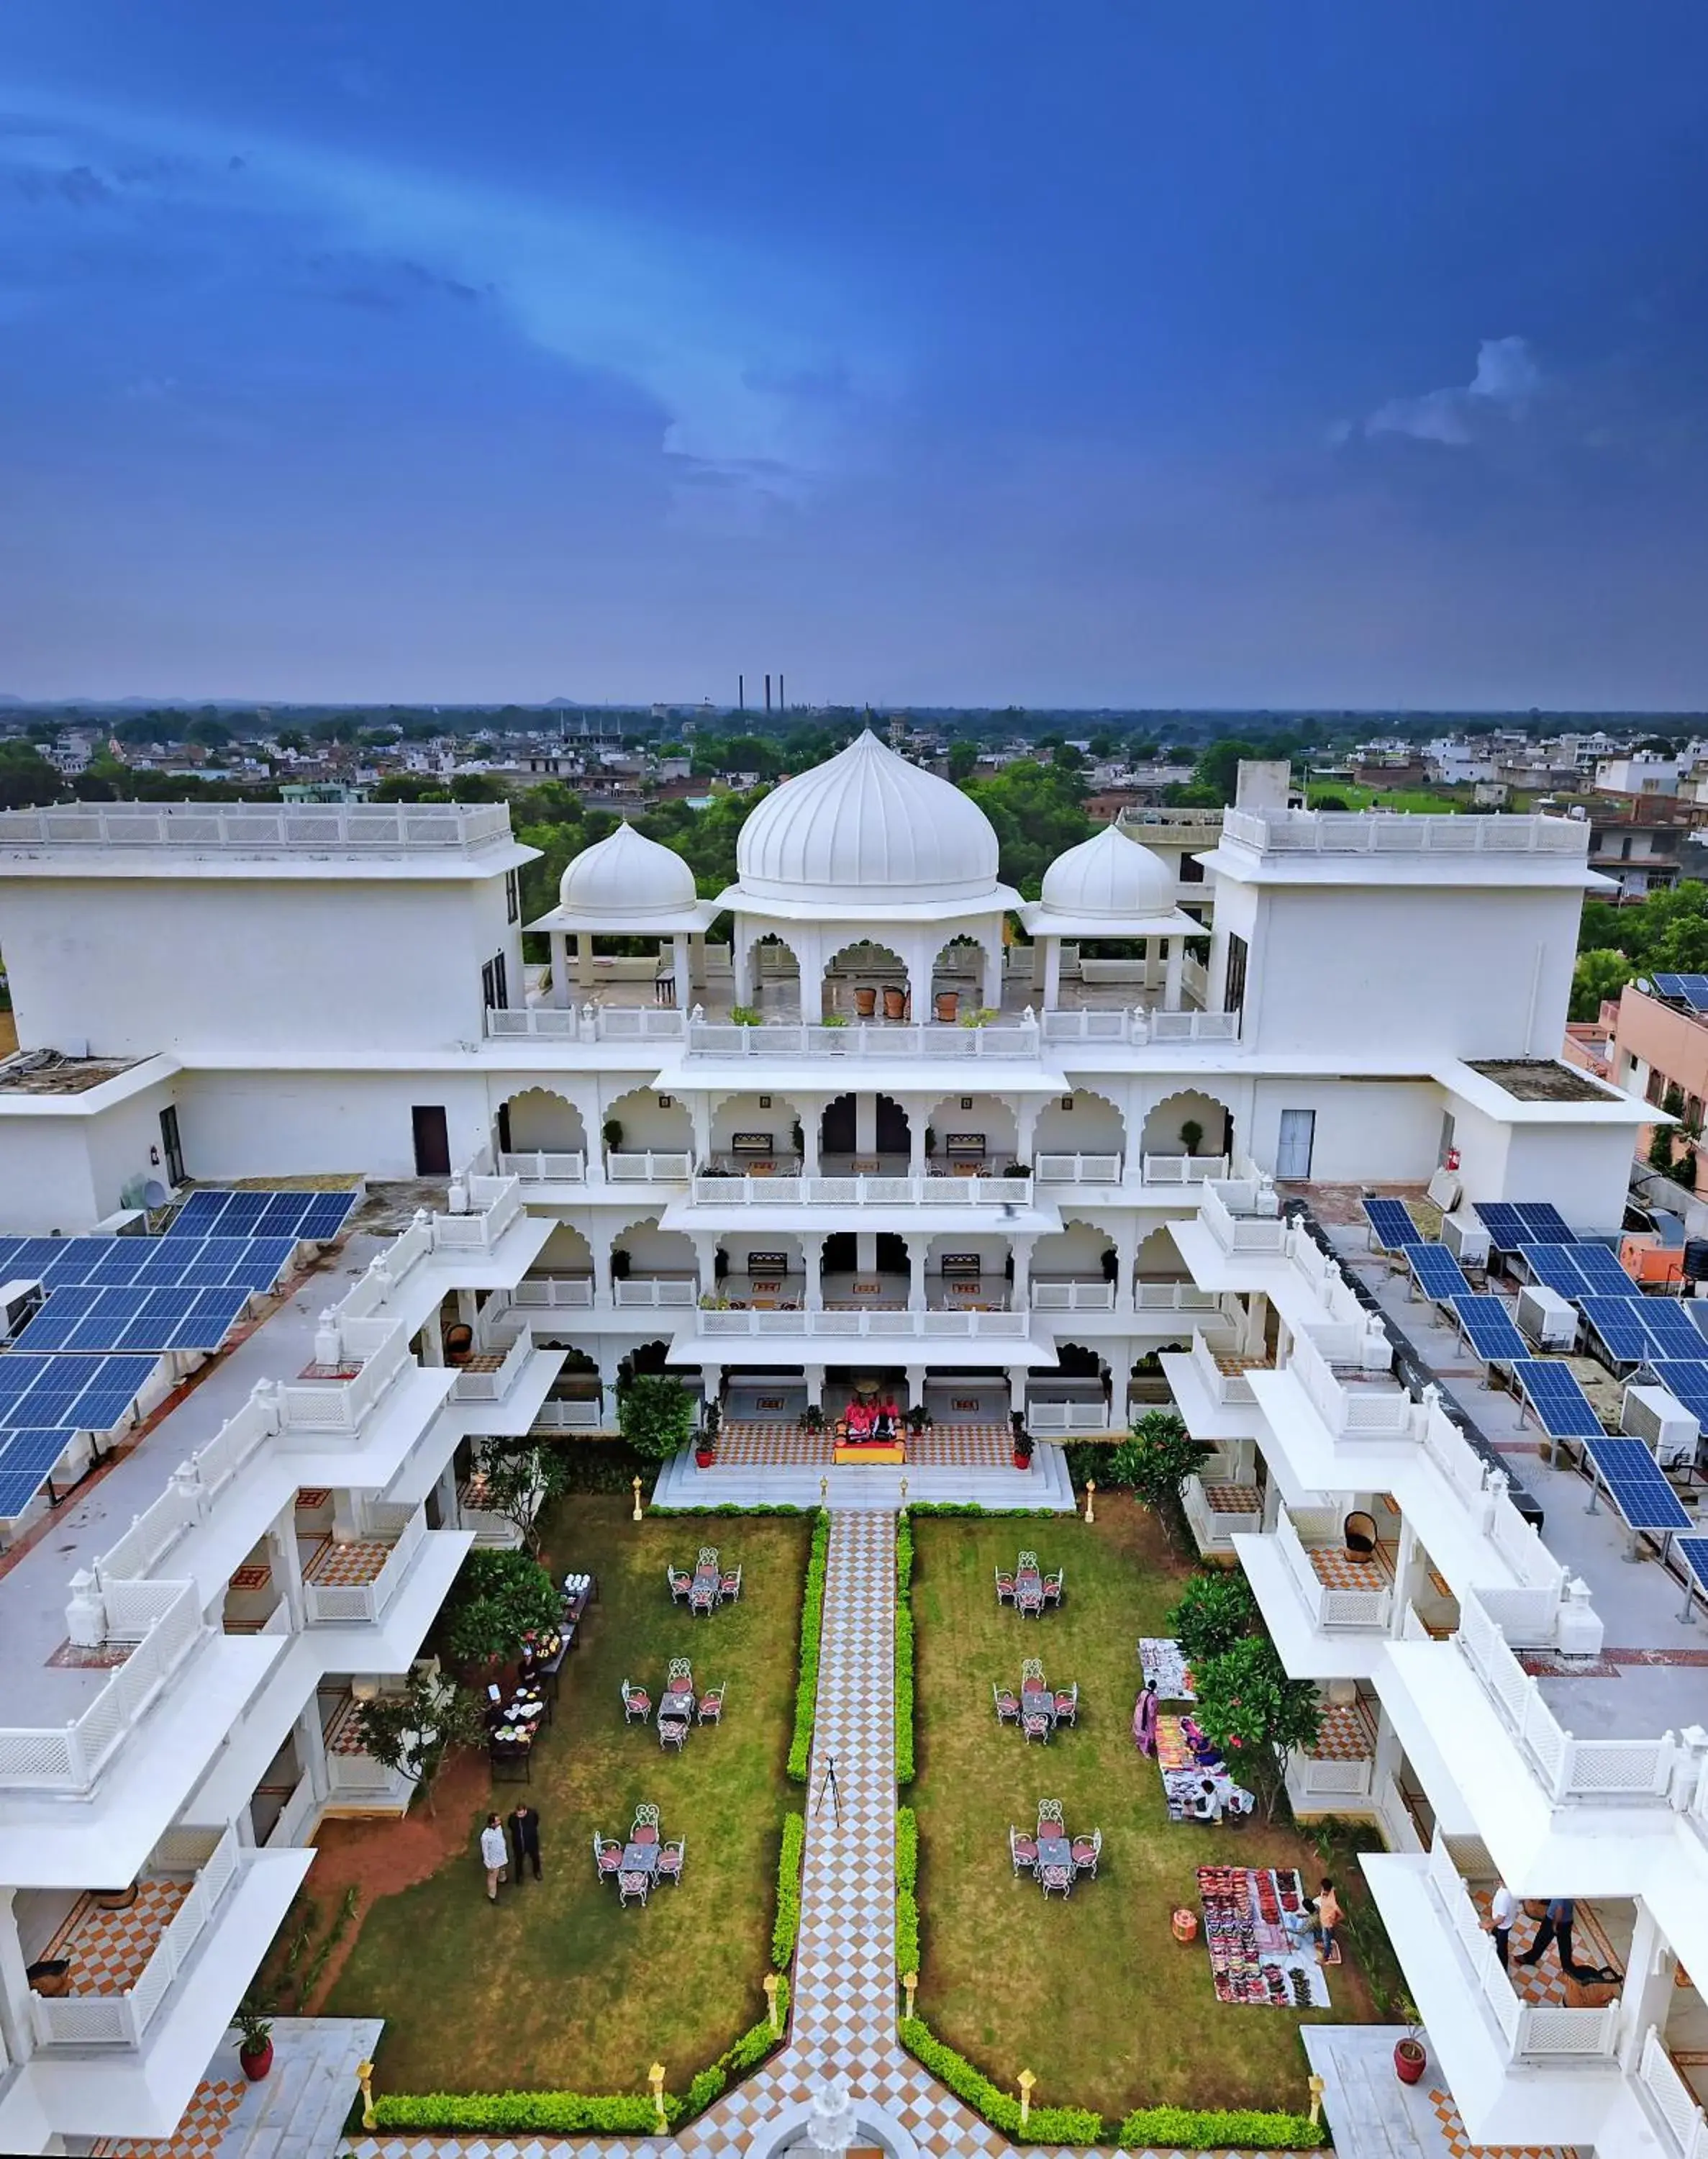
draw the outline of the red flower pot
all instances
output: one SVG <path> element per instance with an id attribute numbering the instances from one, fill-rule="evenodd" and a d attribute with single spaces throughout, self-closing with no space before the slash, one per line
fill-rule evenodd
<path id="1" fill-rule="evenodd" d="M 1023 1471 L 1030 1468 L 1032 1457 L 1030 1454 L 1016 1450 L 1013 1454 L 1012 1460 L 1015 1469 Z"/>
<path id="2" fill-rule="evenodd" d="M 1396 2042 L 1394 2050 L 1394 2060 L 1396 2074 L 1400 2082 L 1408 2085 L 1416 2085 L 1422 2077 L 1427 2059 L 1426 2049 L 1418 2041 L 1406 2037 Z"/>
<path id="3" fill-rule="evenodd" d="M 712 1467 L 716 1457 L 714 1450 L 709 1447 L 696 1448 L 695 1457 L 697 1468 L 703 1470 Z"/>
<path id="4" fill-rule="evenodd" d="M 274 2053 L 273 2043 L 269 2036 L 259 2049 L 252 2050 L 240 2047 L 239 2059 L 246 2076 L 251 2081 L 260 2081 L 267 2076 L 272 2063 Z"/>

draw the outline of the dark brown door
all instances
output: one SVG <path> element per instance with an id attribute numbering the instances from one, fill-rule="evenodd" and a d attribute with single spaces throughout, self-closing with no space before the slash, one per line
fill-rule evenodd
<path id="1" fill-rule="evenodd" d="M 411 1111 L 416 1174 L 419 1176 L 448 1176 L 451 1167 L 446 1109 L 442 1105 L 416 1105 Z"/>

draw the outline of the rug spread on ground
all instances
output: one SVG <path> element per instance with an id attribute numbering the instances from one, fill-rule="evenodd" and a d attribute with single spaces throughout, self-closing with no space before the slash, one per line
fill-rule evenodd
<path id="1" fill-rule="evenodd" d="M 1328 1975 L 1317 1960 L 1307 1929 L 1311 1918 L 1300 1877 L 1295 1870 L 1203 1867 L 1197 1873 L 1217 1999 L 1226 2003 L 1302 2009 L 1331 2006 Z"/>

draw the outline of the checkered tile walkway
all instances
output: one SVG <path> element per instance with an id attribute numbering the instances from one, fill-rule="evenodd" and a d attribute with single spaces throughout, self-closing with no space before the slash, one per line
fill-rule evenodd
<path id="1" fill-rule="evenodd" d="M 1317 1743 L 1308 1750 L 1312 1759 L 1336 1761 L 1359 1761 L 1373 1756 L 1376 1737 L 1374 1723 L 1368 1711 L 1360 1705 L 1329 1705 L 1322 1712 Z"/>
<path id="2" fill-rule="evenodd" d="M 824 2077 L 845 2074 L 853 2091 L 901 2121 L 929 2158 L 1053 2159 L 1052 2154 L 1016 2155 L 1005 2140 L 934 2082 L 898 2045 L 893 1943 L 894 1783 L 893 1708 L 893 1515 L 846 1511 L 832 1514 L 791 2035 L 783 2052 L 668 2142 L 573 2138 L 502 2140 L 438 2136 L 360 2136 L 350 2142 L 355 2159 L 738 2159 L 760 2127 L 784 2108 L 808 2100 Z M 821 1788 L 834 1761 L 841 1819 Z"/>
<path id="3" fill-rule="evenodd" d="M 1581 1996 L 1569 1995 L 1566 1976 L 1560 1968 L 1557 1950 L 1551 1946 L 1537 1964 L 1527 1966 L 1518 1961 L 1535 1939 L 1540 1923 L 1525 1914 L 1515 1922 L 1509 1946 L 1509 1976 L 1514 1991 L 1526 2005 L 1557 2006 L 1581 2006 Z M 1625 1960 L 1615 1951 L 1592 1909 L 1580 1902 L 1575 1910 L 1572 1944 L 1573 1960 L 1576 1967 L 1623 1970 Z M 1487 1923 L 1492 1892 L 1484 1886 L 1470 1891 L 1480 1918 Z"/>
<path id="4" fill-rule="evenodd" d="M 321 1587 L 363 1587 L 377 1577 L 391 1556 L 392 1546 L 380 1541 L 329 1542 L 322 1544 L 304 1571 L 304 1578 Z"/>
<path id="5" fill-rule="evenodd" d="M 718 1462 L 723 1468 L 828 1468 L 832 1464 L 834 1443 L 831 1432 L 809 1432 L 791 1421 L 726 1421 L 719 1434 Z M 1012 1441 L 1007 1424 L 993 1422 L 944 1425 L 906 1440 L 908 1466 L 924 1468 L 1011 1468 Z"/>
<path id="6" fill-rule="evenodd" d="M 94 2145 L 95 2159 L 215 2159 L 223 2137 L 243 2097 L 245 2084 L 212 2078 L 199 2085 L 173 2137 L 162 2141 L 105 2140 Z"/>
<path id="7" fill-rule="evenodd" d="M 1431 2089 L 1430 2101 L 1439 2121 L 1445 2142 L 1453 2159 L 1563 2159 L 1555 2147 L 1490 2147 L 1474 2145 L 1468 2139 L 1457 2109 L 1449 2094 L 1437 2089 Z"/>

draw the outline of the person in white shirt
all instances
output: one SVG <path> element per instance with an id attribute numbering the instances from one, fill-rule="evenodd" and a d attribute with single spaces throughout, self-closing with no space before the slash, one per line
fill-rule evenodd
<path id="1" fill-rule="evenodd" d="M 509 1854 L 505 1834 L 498 1813 L 491 1813 L 480 1835 L 479 1847 L 486 1878 L 486 1892 L 489 1902 L 497 1903 L 499 1885 L 506 1878 Z"/>
<path id="2" fill-rule="evenodd" d="M 1503 1970 L 1508 1969 L 1510 1931 L 1520 1909 L 1519 1901 L 1502 1881 L 1498 1883 L 1491 1901 L 1488 1929 L 1493 1936 L 1497 1955 Z"/>

